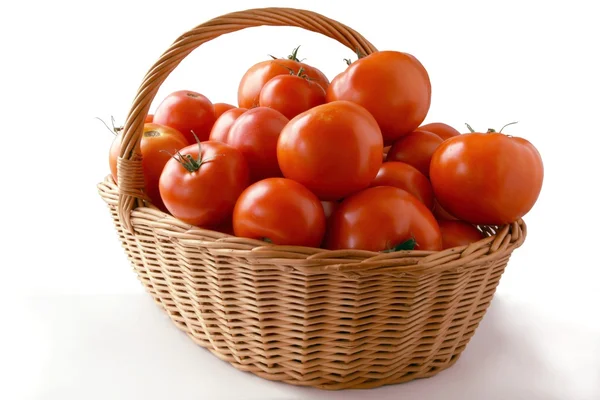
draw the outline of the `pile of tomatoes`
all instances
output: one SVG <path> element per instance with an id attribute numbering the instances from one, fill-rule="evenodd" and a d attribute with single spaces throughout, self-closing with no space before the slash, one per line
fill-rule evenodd
<path id="1" fill-rule="evenodd" d="M 527 140 L 494 131 L 461 133 L 443 122 L 423 124 L 430 108 L 431 84 L 428 72 L 415 56 L 397 51 L 381 51 L 356 59 L 330 81 L 318 68 L 299 61 L 296 48 L 290 57 L 268 59 L 250 67 L 240 80 L 237 106 L 212 102 L 201 93 L 185 90 L 169 94 L 146 119 L 141 144 L 146 193 L 154 205 L 184 222 L 200 227 L 280 245 L 319 247 L 327 249 L 356 249 L 384 252 L 412 249 L 436 251 L 477 241 L 484 237 L 476 225 L 503 225 L 517 220 L 530 211 L 540 194 L 543 178 L 543 166 L 539 151 Z M 121 141 L 120 132 L 110 149 L 110 165 L 113 178 L 117 180 L 117 162 Z"/>

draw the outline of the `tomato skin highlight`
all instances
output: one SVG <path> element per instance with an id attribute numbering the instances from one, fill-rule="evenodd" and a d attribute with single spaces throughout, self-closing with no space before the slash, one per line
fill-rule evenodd
<path id="1" fill-rule="evenodd" d="M 159 182 L 160 176 L 165 165 L 171 157 L 170 155 L 187 146 L 187 139 L 178 131 L 172 128 L 153 123 L 145 123 L 140 141 L 140 150 L 142 157 L 142 165 L 144 177 L 144 188 L 153 205 L 163 211 L 167 211 L 165 207 L 159 192 Z M 122 131 L 114 139 L 110 149 L 109 162 L 112 176 L 115 182 L 117 182 L 117 162 L 120 152 L 122 137 Z"/>
<path id="2" fill-rule="evenodd" d="M 181 90 L 171 93 L 160 103 L 155 112 L 154 117 L 155 123 L 171 127 L 176 129 L 184 135 L 188 141 L 188 144 L 196 144 L 196 139 L 193 134 L 201 141 L 207 141 L 211 130 L 216 118 L 213 104 L 207 97 L 199 93 L 192 91 Z"/>
<path id="3" fill-rule="evenodd" d="M 461 134 L 459 131 L 447 124 L 439 122 L 435 122 L 433 123 L 429 123 L 421 126 L 417 129 L 420 130 L 425 131 L 433 133 L 438 136 L 443 140 L 449 139 L 451 137 L 457 136 Z"/>
<path id="4" fill-rule="evenodd" d="M 325 103 L 325 91 L 320 85 L 314 82 L 300 76 L 287 74 L 289 75 L 278 75 L 267 82 L 263 87 L 260 93 L 259 100 L 259 105 L 276 109 L 289 119 L 293 118 L 299 114 L 317 106 Z"/>
<path id="5" fill-rule="evenodd" d="M 516 221 L 528 213 L 537 201 L 543 184 L 544 170 L 542 159 L 536 148 L 528 141 L 522 138 L 509 136 L 499 133 L 468 133 L 445 140 L 434 153 L 431 162 L 430 176 L 435 196 L 440 205 L 456 218 L 473 224 L 484 225 L 502 225 Z"/>
<path id="6" fill-rule="evenodd" d="M 383 141 L 379 127 L 371 114 L 361 106 L 347 101 L 338 101 L 318 106 L 298 115 L 283 128 L 277 144 L 277 158 L 284 177 L 298 181 L 318 196 L 320 200 L 338 200 L 348 195 L 368 187 L 377 174 L 382 163 Z"/>
<path id="7" fill-rule="evenodd" d="M 394 142 L 387 155 L 387 161 L 400 161 L 411 165 L 419 170 L 424 176 L 429 177 L 429 172 L 432 155 L 443 141 L 440 137 L 432 133 L 424 131 L 416 130 Z"/>
<path id="8" fill-rule="evenodd" d="M 231 127 L 238 118 L 247 111 L 247 109 L 241 108 L 234 108 L 225 111 L 215 122 L 211 130 L 209 137 L 209 141 L 219 141 L 224 143 L 228 143 L 229 134 Z"/>
<path id="9" fill-rule="evenodd" d="M 283 177 L 277 159 L 277 144 L 280 133 L 289 121 L 286 117 L 276 110 L 265 107 L 257 107 L 247 111 L 238 117 L 231 127 L 227 139 L 227 143 L 239 150 L 243 155 L 247 161 L 250 169 L 250 177 L 252 183 L 270 177 Z"/>
<path id="10" fill-rule="evenodd" d="M 379 186 L 366 189 L 343 200 L 339 207 L 332 216 L 330 231 L 327 236 L 326 247 L 333 250 L 346 249 L 358 249 L 378 252 L 388 250 L 412 238 L 416 241 L 416 250 L 427 250 L 436 251 L 441 250 L 442 244 L 441 232 L 438 224 L 430 210 L 414 196 L 406 191 L 395 187 L 387 186 Z"/>
<path id="11" fill-rule="evenodd" d="M 176 158 L 171 158 L 166 164 L 161 175 L 159 183 L 160 193 L 169 212 L 176 218 L 186 223 L 200 227 L 207 228 L 223 225 L 231 216 L 238 197 L 249 184 L 249 168 L 241 152 L 225 143 L 206 141 L 200 143 L 200 147 L 196 144 L 185 147 L 179 152 L 184 156 L 189 155 L 197 160 L 200 154 L 203 162 L 197 170 L 193 172 L 188 171 Z"/>
<path id="12" fill-rule="evenodd" d="M 240 195 L 233 212 L 233 228 L 236 236 L 268 241 L 274 244 L 313 247 L 318 247 L 323 239 L 326 227 L 326 220 L 323 206 L 315 195 L 299 183 L 285 178 L 267 178 L 251 185 Z"/>
<path id="13" fill-rule="evenodd" d="M 405 163 L 397 161 L 390 161 L 382 164 L 377 175 L 370 185 L 371 187 L 378 186 L 392 186 L 405 190 L 413 195 L 430 209 L 433 209 L 434 203 L 433 190 L 427 177 L 414 167 Z"/>
<path id="14" fill-rule="evenodd" d="M 214 108 L 215 120 L 219 119 L 220 116 L 225 112 L 232 109 L 236 108 L 235 106 L 228 103 L 214 103 Z"/>
<path id="15" fill-rule="evenodd" d="M 442 236 L 442 249 L 465 246 L 478 241 L 485 237 L 482 232 L 472 225 L 463 221 L 453 220 L 455 221 L 445 220 L 441 220 L 437 222 L 439 224 Z"/>
<path id="16" fill-rule="evenodd" d="M 346 100 L 354 102 L 366 108 L 376 119 L 381 129 L 385 143 L 390 144 L 397 139 L 415 130 L 424 120 L 429 110 L 431 101 L 431 85 L 429 75 L 421 63 L 413 56 L 407 53 L 395 51 L 379 51 L 354 61 L 345 71 L 337 75 L 332 81 L 327 92 L 327 101 Z"/>

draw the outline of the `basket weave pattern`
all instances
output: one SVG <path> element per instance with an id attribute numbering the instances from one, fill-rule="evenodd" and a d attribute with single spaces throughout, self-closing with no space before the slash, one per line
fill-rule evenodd
<path id="1" fill-rule="evenodd" d="M 438 252 L 410 251 L 383 254 L 364 251 L 332 251 L 310 248 L 267 245 L 263 242 L 235 237 L 187 225 L 145 203 L 139 144 L 144 118 L 161 83 L 183 58 L 199 45 L 225 33 L 260 25 L 296 26 L 322 33 L 366 54 L 376 50 L 371 44 L 350 28 L 312 12 L 286 9 L 261 9 L 234 13 L 206 22 L 180 37 L 150 70 L 143 82 L 125 124 L 122 151 L 118 169 L 119 187 L 109 176 L 98 185 L 99 193 L 108 206 L 122 245 L 142 284 L 178 327 L 197 343 L 237 368 L 267 379 L 328 389 L 367 388 L 432 376 L 453 364 L 465 348 L 489 305 L 512 252 L 526 240 L 526 226 L 522 220 L 503 227 L 481 227 L 487 237 L 468 246 Z"/>

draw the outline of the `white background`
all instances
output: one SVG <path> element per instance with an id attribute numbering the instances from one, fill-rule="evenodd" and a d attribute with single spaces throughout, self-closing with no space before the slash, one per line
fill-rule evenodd
<path id="1" fill-rule="evenodd" d="M 1 399 L 338 399 L 363 398 L 600 400 L 600 262 L 598 256 L 598 161 L 600 97 L 599 27 L 593 1 L 414 1 L 410 2 L 290 1 L 118 1 L 70 2 L 60 0 L 4 3 L 1 12 L 0 137 L 1 274 L 0 389 Z M 145 72 L 178 35 L 208 19 L 227 12 L 263 6 L 291 6 L 314 10 L 355 28 L 379 48 L 411 52 L 426 66 L 432 80 L 433 98 L 427 122 L 444 121 L 465 132 L 464 122 L 483 130 L 517 120 L 506 132 L 527 138 L 541 151 L 545 165 L 544 188 L 537 204 L 526 218 L 530 233 L 523 247 L 514 253 L 488 314 L 457 365 L 433 378 L 365 392 L 324 392 L 269 382 L 238 371 L 194 345 L 168 321 L 142 289 L 126 261 L 96 186 L 109 172 L 107 158 L 112 136 L 95 117 L 122 123 Z M 301 43 L 301 56 L 322 69 L 330 79 L 344 68 L 343 60 L 353 52 L 323 36 L 292 28 L 256 28 L 221 37 L 199 48 L 175 70 L 159 91 L 156 101 L 175 89 L 201 91 L 215 102 L 235 102 L 238 82 L 246 68 L 272 54 L 284 56 Z"/>

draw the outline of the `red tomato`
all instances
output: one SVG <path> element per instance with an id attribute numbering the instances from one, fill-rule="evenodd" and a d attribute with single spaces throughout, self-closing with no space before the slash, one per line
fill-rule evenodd
<path id="1" fill-rule="evenodd" d="M 240 196 L 235 206 L 233 214 L 233 227 L 236 236 L 264 240 L 274 244 L 313 247 L 317 247 L 321 244 L 325 231 L 325 216 L 323 208 L 317 197 L 305 187 L 294 181 L 283 178 L 268 178 L 255 183 L 248 187 Z"/>
<path id="2" fill-rule="evenodd" d="M 142 157 L 142 162 L 145 186 L 145 189 L 153 205 L 166 212 L 166 210 L 159 192 L 159 179 L 165 165 L 171 157 L 170 155 L 187 146 L 187 141 L 183 135 L 175 129 L 153 123 L 145 123 L 140 143 L 140 150 Z M 122 131 L 115 137 L 110 150 L 109 161 L 112 177 L 117 183 L 117 162 L 120 152 L 122 137 Z"/>
<path id="3" fill-rule="evenodd" d="M 381 129 L 385 143 L 388 144 L 401 137 L 413 131 L 423 122 L 430 108 L 431 96 L 431 86 L 428 74 L 422 64 L 413 56 L 409 54 L 395 51 L 380 51 L 361 58 L 350 64 L 346 70 L 333 79 L 327 92 L 327 101 L 348 100 L 364 106 L 376 119 Z"/>
<path id="4" fill-rule="evenodd" d="M 387 155 L 387 161 L 400 161 L 411 165 L 416 168 L 428 178 L 431 159 L 434 152 L 443 141 L 442 139 L 433 133 L 417 130 L 396 140 Z"/>
<path id="5" fill-rule="evenodd" d="M 258 106 L 260 93 L 264 85 L 275 76 L 282 75 L 290 75 L 290 70 L 297 71 L 302 67 L 309 78 L 313 80 L 326 90 L 329 84 L 329 82 L 325 75 L 317 68 L 301 62 L 297 58 L 297 47 L 292 54 L 286 59 L 275 59 L 263 61 L 256 64 L 249 68 L 242 78 L 238 88 L 238 106 L 244 108 L 252 108 Z"/>
<path id="6" fill-rule="evenodd" d="M 410 165 L 402 162 L 390 161 L 382 164 L 377 175 L 370 186 L 393 186 L 407 191 L 416 197 L 430 209 L 433 209 L 433 191 L 430 183 L 426 176 Z"/>
<path id="7" fill-rule="evenodd" d="M 215 121 L 215 114 L 214 107 L 208 98 L 201 94 L 191 91 L 176 91 L 167 96 L 160 104 L 156 110 L 154 116 L 154 122 L 160 124 L 168 126 L 178 130 L 185 136 L 189 144 L 196 144 L 195 134 L 200 141 L 204 141 L 208 140 L 211 129 Z"/>
<path id="8" fill-rule="evenodd" d="M 160 178 L 159 185 L 160 193 L 166 207 L 175 218 L 189 224 L 207 228 L 224 224 L 232 215 L 233 209 L 238 197 L 249 184 L 249 172 L 247 163 L 242 154 L 236 149 L 224 143 L 206 141 L 194 145 L 190 145 L 181 150 L 179 155 L 170 159 L 166 164 Z"/>
<path id="9" fill-rule="evenodd" d="M 445 210 L 434 197 L 434 205 L 432 211 L 437 220 L 457 220 L 457 218 L 452 215 Z"/>
<path id="10" fill-rule="evenodd" d="M 247 111 L 247 109 L 241 108 L 234 108 L 224 112 L 216 121 L 213 126 L 210 133 L 209 140 L 214 141 L 219 141 L 224 143 L 228 143 L 228 138 L 230 129 L 233 124 L 241 115 Z"/>
<path id="11" fill-rule="evenodd" d="M 285 177 L 298 181 L 304 185 L 322 200 L 337 200 L 367 187 L 375 177 L 382 163 L 383 142 L 380 129 L 372 115 L 361 106 L 347 101 L 337 101 L 313 108 L 297 116 L 286 125 L 282 131 L 277 146 L 277 156 L 281 170 Z"/>
<path id="12" fill-rule="evenodd" d="M 259 100 L 259 105 L 276 109 L 289 119 L 293 118 L 299 114 L 312 108 L 325 103 L 325 90 L 317 83 L 310 80 L 305 76 L 293 75 L 278 75 L 267 82 L 263 87 L 260 93 Z M 298 73 L 303 74 L 302 69 Z"/>
<path id="13" fill-rule="evenodd" d="M 330 230 L 327 236 L 326 247 L 330 249 L 355 249 L 373 251 L 384 251 L 392 249 L 412 238 L 416 241 L 415 249 L 436 251 L 442 249 L 442 240 L 439 226 L 430 210 L 414 196 L 404 190 L 389 186 L 379 186 L 366 189 L 343 200 L 340 206 L 333 215 Z"/>
<path id="14" fill-rule="evenodd" d="M 273 109 L 265 107 L 257 107 L 247 111 L 237 118 L 231 127 L 227 139 L 227 143 L 236 148 L 243 154 L 247 161 L 250 169 L 251 181 L 255 182 L 262 179 L 270 177 L 280 177 L 282 176 L 277 159 L 277 143 L 280 133 L 289 120 L 279 112 Z"/>
<path id="15" fill-rule="evenodd" d="M 441 220 L 437 222 L 439 224 L 442 236 L 442 249 L 446 249 L 456 247 L 465 246 L 478 241 L 484 238 L 484 234 L 474 226 L 463 221 L 454 220 L 456 221 Z"/>
<path id="16" fill-rule="evenodd" d="M 430 175 L 435 196 L 442 207 L 457 218 L 474 224 L 495 225 L 507 224 L 517 220 L 529 212 L 536 202 L 541 191 L 544 174 L 543 162 L 537 149 L 528 141 L 522 138 L 509 136 L 499 133 L 468 133 L 448 139 L 441 144 L 432 157 Z"/>
<path id="17" fill-rule="evenodd" d="M 215 103 L 214 106 L 215 119 L 218 119 L 225 111 L 236 108 L 234 107 L 236 106 L 226 103 Z"/>
<path id="18" fill-rule="evenodd" d="M 148 114 L 145 118 L 145 123 L 152 123 L 153 121 L 153 119 L 154 115 L 152 114 Z"/>
<path id="19" fill-rule="evenodd" d="M 430 132 L 435 134 L 444 140 L 448 139 L 448 138 L 460 135 L 459 131 L 447 124 L 439 122 L 435 122 L 420 126 L 417 130 Z"/>

